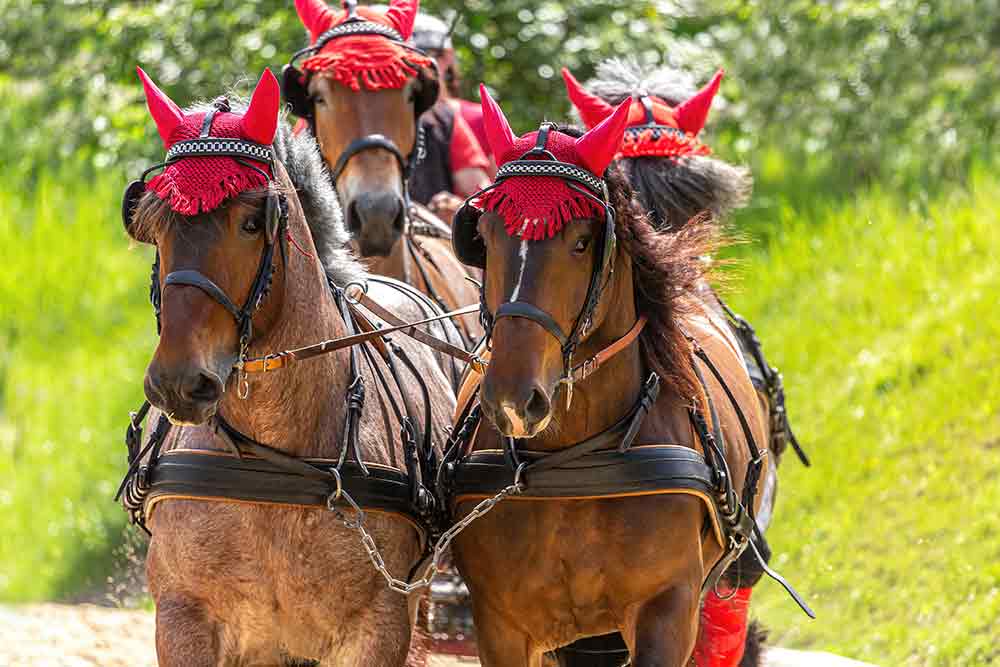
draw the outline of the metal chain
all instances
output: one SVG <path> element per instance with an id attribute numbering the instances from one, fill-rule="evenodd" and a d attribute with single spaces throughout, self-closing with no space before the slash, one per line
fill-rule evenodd
<path id="1" fill-rule="evenodd" d="M 355 519 L 349 519 L 334 504 L 336 498 L 332 496 L 328 506 L 347 528 L 356 530 L 360 534 L 362 544 L 375 568 L 387 581 L 390 590 L 406 595 L 430 585 L 437 573 L 442 559 L 454 538 L 475 521 L 488 513 L 506 497 L 523 493 L 524 485 L 520 478 L 524 464 L 515 472 L 515 481 L 494 495 L 479 502 L 470 513 L 454 524 L 440 536 L 433 549 L 433 556 L 422 577 L 412 582 L 408 582 L 392 577 L 373 538 L 365 527 L 366 517 L 365 513 L 345 490 L 340 489 L 337 495 L 347 501 L 357 515 Z"/>

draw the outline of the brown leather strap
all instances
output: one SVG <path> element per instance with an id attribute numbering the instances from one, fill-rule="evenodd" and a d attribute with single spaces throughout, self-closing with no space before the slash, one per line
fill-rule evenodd
<path id="1" fill-rule="evenodd" d="M 368 331 L 325 341 L 305 347 L 270 354 L 244 362 L 240 368 L 245 373 L 267 372 L 282 369 L 296 362 L 360 344 L 378 340 L 387 334 L 400 332 L 447 354 L 451 354 L 471 364 L 484 366 L 485 362 L 463 350 L 421 331 L 416 327 L 460 315 L 470 314 L 479 310 L 479 305 L 475 304 L 432 317 L 412 322 L 406 322 L 392 314 L 362 294 L 360 302 L 393 326 Z M 352 310 L 357 312 L 356 307 L 352 304 Z M 376 310 L 373 305 L 381 310 Z"/>
<path id="2" fill-rule="evenodd" d="M 641 333 L 647 322 L 646 316 L 641 316 L 626 334 L 596 354 L 575 367 L 572 372 L 574 381 L 579 381 L 584 379 L 617 354 L 633 343 Z"/>
<path id="3" fill-rule="evenodd" d="M 485 372 L 485 361 L 473 353 L 415 328 L 414 331 L 406 331 L 406 335 L 436 350 L 470 364 L 479 372 Z M 356 297 L 355 301 L 382 319 L 395 327 L 412 326 L 373 300 L 366 294 L 362 292 Z M 460 309 L 452 311 L 441 317 L 431 318 L 437 320 L 478 311 L 480 307 L 471 305 Z M 357 309 L 352 301 L 351 306 L 353 311 L 357 313 Z"/>

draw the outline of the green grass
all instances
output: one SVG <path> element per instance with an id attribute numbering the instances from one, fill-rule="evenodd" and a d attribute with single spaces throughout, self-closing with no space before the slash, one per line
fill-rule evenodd
<path id="1" fill-rule="evenodd" d="M 121 543 L 124 514 L 111 500 L 126 459 L 122 435 L 128 409 L 140 402 L 142 374 L 155 338 L 153 318 L 145 299 L 149 252 L 130 249 L 117 214 L 123 180 L 117 173 L 90 180 L 81 169 L 67 164 L 57 173 L 44 174 L 29 185 L 26 180 L 8 179 L 0 191 L 0 515 L 0 600 L 15 601 L 62 597 L 91 587 L 104 579 L 113 564 L 110 554 Z"/>
<path id="2" fill-rule="evenodd" d="M 820 618 L 809 622 L 774 584 L 763 582 L 753 604 L 778 644 L 835 651 L 882 665 L 977 666 L 1000 662 L 993 624 L 1000 614 L 1000 412 L 1000 323 L 995 306 L 1000 288 L 1000 180 L 977 169 L 963 186 L 942 186 L 937 194 L 912 198 L 872 189 L 847 202 L 814 194 L 816 183 L 799 178 L 778 160 L 762 165 L 768 185 L 757 205 L 736 222 L 762 242 L 740 247 L 742 283 L 729 300 L 757 326 L 772 360 L 785 371 L 792 418 L 816 465 L 807 471 L 790 456 L 784 461 L 777 514 L 770 534 L 777 566 L 812 603 Z M 115 565 L 114 550 L 121 544 L 124 513 L 110 500 L 126 459 L 121 437 L 127 411 L 141 401 L 141 378 L 155 341 L 153 320 L 146 298 L 150 252 L 130 249 L 117 215 L 123 177 L 115 172 L 94 178 L 69 164 L 58 173 L 40 172 L 0 188 L 0 504 L 0 601 L 58 599 L 100 583 Z"/>
<path id="3" fill-rule="evenodd" d="M 1000 612 L 1000 359 L 997 296 L 1000 292 L 1000 182 L 983 170 L 974 170 L 966 187 L 943 188 L 940 196 L 915 204 L 876 189 L 840 206 L 819 200 L 807 218 L 776 201 L 766 222 L 758 210 L 743 222 L 766 233 L 767 244 L 745 251 L 744 283 L 730 302 L 756 325 L 772 361 L 784 370 L 791 416 L 815 466 L 805 470 L 790 453 L 782 465 L 778 505 L 770 536 L 777 566 L 811 602 L 820 618 L 810 622 L 773 582 L 763 584 L 753 604 L 777 644 L 834 651 L 887 666 L 1000 664 L 996 625 Z"/>

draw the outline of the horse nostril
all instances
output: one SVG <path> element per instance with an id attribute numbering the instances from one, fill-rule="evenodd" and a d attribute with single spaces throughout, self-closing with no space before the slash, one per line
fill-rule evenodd
<path id="1" fill-rule="evenodd" d="M 352 201 L 348 206 L 346 212 L 346 220 L 349 233 L 353 236 L 359 235 L 362 229 L 362 221 L 359 214 L 356 201 Z"/>
<path id="2" fill-rule="evenodd" d="M 405 212 L 404 207 L 401 203 L 400 206 L 399 211 L 396 218 L 394 222 L 394 226 L 396 230 L 401 233 L 405 230 L 406 216 L 406 210 Z"/>
<path id="3" fill-rule="evenodd" d="M 537 386 L 532 392 L 524 408 L 525 421 L 532 424 L 537 424 L 546 418 L 549 414 L 551 406 L 549 399 Z"/>
<path id="4" fill-rule="evenodd" d="M 199 372 L 190 377 L 184 384 L 182 388 L 182 395 L 184 399 L 193 402 L 210 403 L 218 401 L 221 396 L 223 387 L 222 383 L 216 376 Z"/>

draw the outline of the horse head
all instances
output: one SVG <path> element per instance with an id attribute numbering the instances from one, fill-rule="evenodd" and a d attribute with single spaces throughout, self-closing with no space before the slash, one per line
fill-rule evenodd
<path id="1" fill-rule="evenodd" d="M 152 292 L 160 329 L 159 343 L 145 377 L 145 392 L 149 401 L 179 423 L 201 424 L 214 415 L 237 362 L 244 356 L 251 338 L 266 334 L 280 318 L 285 288 L 284 255 L 288 205 L 286 194 L 295 192 L 273 152 L 280 96 L 276 78 L 265 70 L 246 109 L 233 109 L 223 97 L 211 104 L 182 111 L 139 69 L 149 107 L 168 152 L 164 171 L 146 183 L 144 179 L 134 182 L 126 192 L 122 210 L 127 231 L 133 239 L 157 246 Z M 307 237 L 302 218 L 296 213 L 295 223 Z"/>
<path id="2" fill-rule="evenodd" d="M 406 185 L 411 159 L 418 147 L 417 117 L 437 100 L 438 78 L 433 59 L 406 43 L 411 35 L 418 7 L 417 0 L 394 0 L 385 12 L 345 2 L 343 11 L 333 11 L 321 0 L 296 0 L 297 13 L 312 36 L 301 71 L 289 64 L 284 77 L 285 96 L 292 103 L 293 111 L 309 121 L 337 189 L 347 225 L 363 256 L 388 256 L 404 230 L 408 200 Z"/>
<path id="3" fill-rule="evenodd" d="M 614 215 L 603 174 L 619 146 L 630 103 L 624 102 L 613 116 L 582 136 L 573 136 L 550 124 L 517 139 L 500 109 L 483 86 L 481 93 L 488 138 L 500 168 L 496 183 L 459 212 L 455 221 L 455 250 L 462 260 L 485 268 L 484 305 L 492 321 L 492 359 L 483 383 L 482 406 L 502 434 L 521 438 L 532 437 L 545 430 L 552 418 L 554 397 L 561 383 L 569 382 L 575 349 L 600 326 L 610 308 L 599 296 L 612 280 L 616 252 Z"/>

